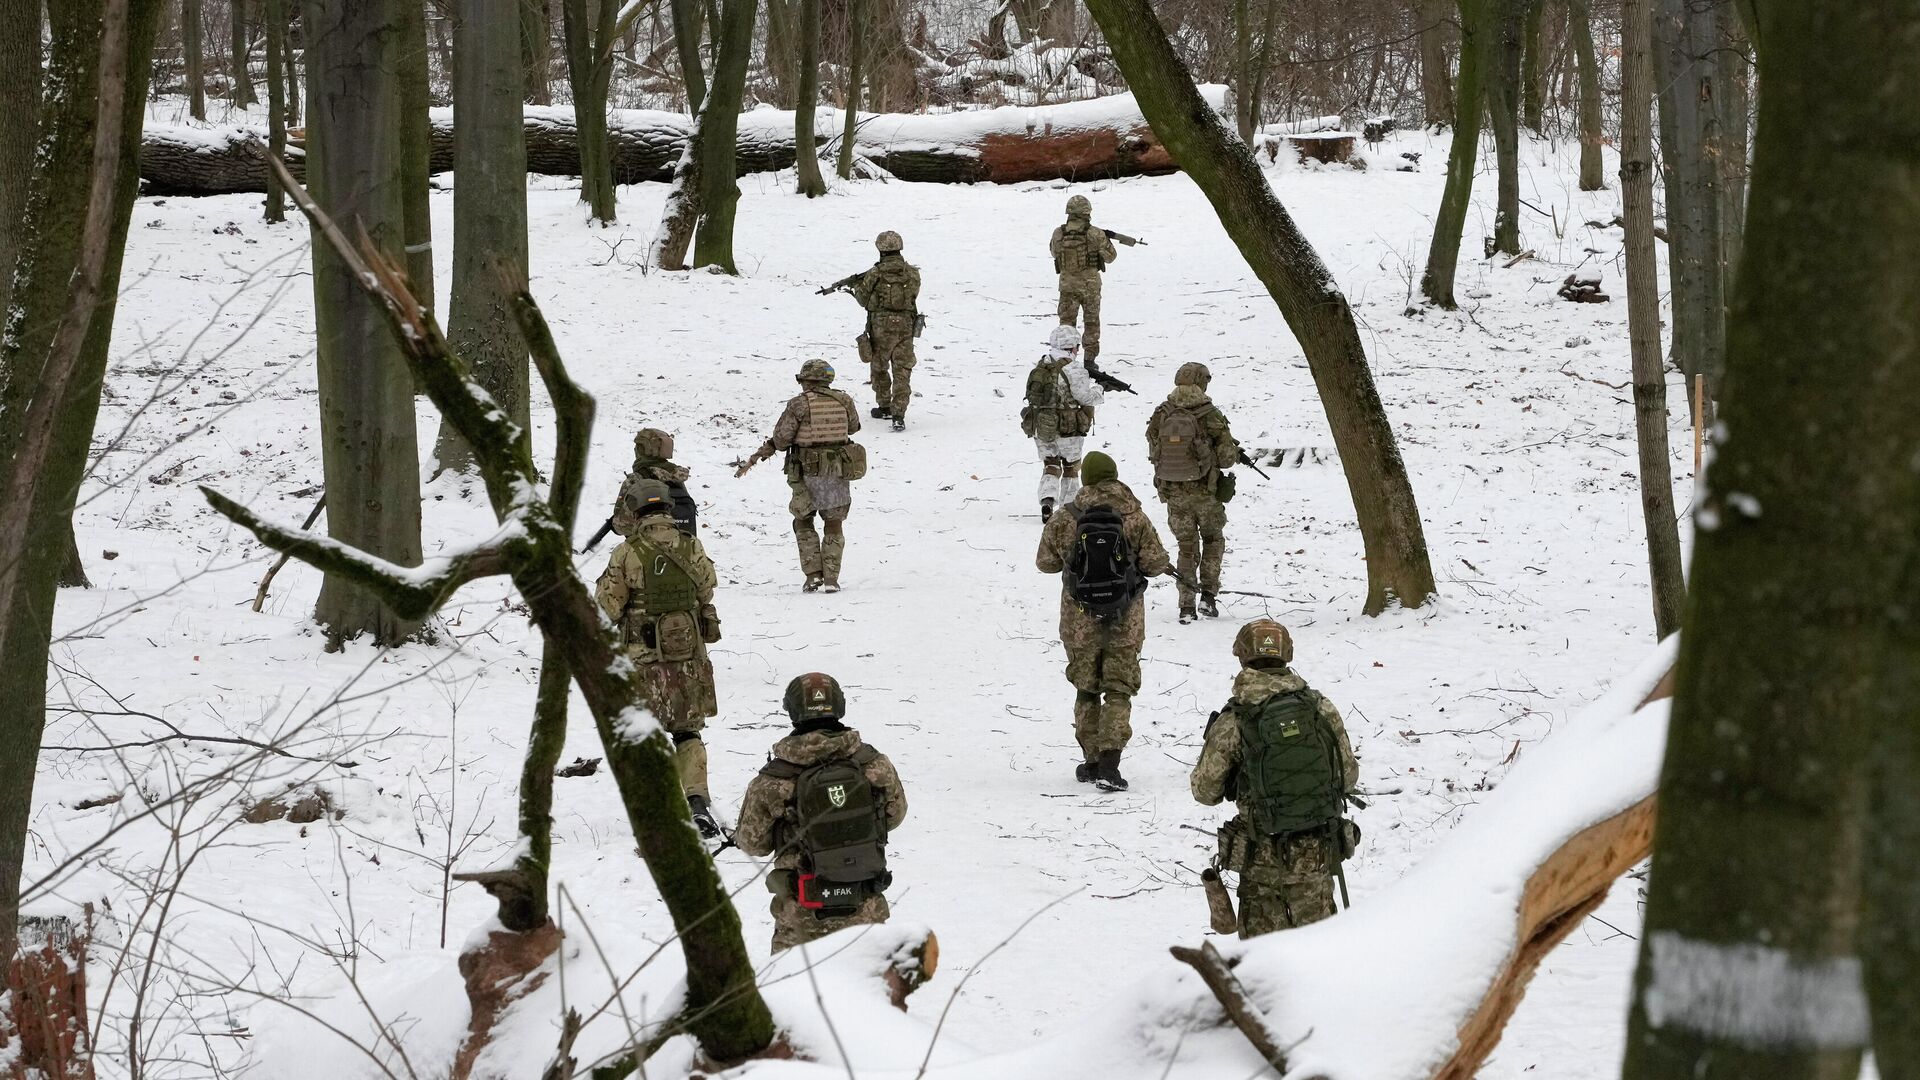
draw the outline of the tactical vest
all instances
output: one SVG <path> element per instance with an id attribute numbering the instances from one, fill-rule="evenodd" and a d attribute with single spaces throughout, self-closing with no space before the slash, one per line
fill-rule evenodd
<path id="1" fill-rule="evenodd" d="M 1060 273 L 1073 273 L 1085 270 L 1104 270 L 1105 263 L 1095 236 L 1096 230 L 1085 220 L 1073 219 L 1063 226 L 1056 256 L 1056 270 Z"/>
<path id="2" fill-rule="evenodd" d="M 884 789 L 875 788 L 864 769 L 880 756 L 875 748 L 863 744 L 849 755 L 806 766 L 776 758 L 763 767 L 761 774 L 770 778 L 792 781 L 791 818 L 783 821 L 776 839 L 782 848 L 797 852 L 802 872 L 820 878 L 825 884 L 812 892 L 816 905 L 828 910 L 856 908 L 868 896 L 883 891 L 890 882 L 885 849 L 887 830 Z"/>
<path id="3" fill-rule="evenodd" d="M 897 313 L 910 315 L 916 312 L 917 299 L 914 294 L 912 267 L 902 259 L 882 259 L 870 273 L 877 274 L 877 281 L 872 293 L 871 310 L 875 312 Z"/>
<path id="4" fill-rule="evenodd" d="M 643 576 L 639 586 L 645 608 L 649 615 L 657 617 L 666 613 L 698 610 L 700 605 L 697 584 L 681 561 L 688 556 L 677 549 L 682 545 L 657 545 L 637 535 L 631 546 L 643 564 Z"/>
<path id="5" fill-rule="evenodd" d="M 1237 798 L 1260 834 L 1283 836 L 1332 826 L 1343 816 L 1345 771 L 1338 740 L 1329 723 L 1319 712 L 1317 695 L 1309 689 L 1274 695 L 1256 703 L 1232 702 L 1240 733 L 1242 762 L 1239 771 Z"/>
<path id="6" fill-rule="evenodd" d="M 825 391 L 809 390 L 803 393 L 806 411 L 801 420 L 794 444 L 801 447 L 836 446 L 846 443 L 850 437 L 848 407 L 839 397 Z"/>
<path id="7" fill-rule="evenodd" d="M 1061 437 L 1083 437 L 1091 430 L 1092 408 L 1080 405 L 1073 396 L 1064 372 L 1065 365 L 1049 360 L 1043 360 L 1035 364 L 1028 377 L 1025 398 L 1035 437 L 1048 440 Z"/>
<path id="8" fill-rule="evenodd" d="M 1203 423 L 1201 414 L 1192 409 L 1178 406 L 1165 406 L 1159 423 L 1154 454 L 1155 478 L 1160 481 L 1181 482 L 1204 480 L 1213 471 L 1215 465 L 1210 438 Z"/>

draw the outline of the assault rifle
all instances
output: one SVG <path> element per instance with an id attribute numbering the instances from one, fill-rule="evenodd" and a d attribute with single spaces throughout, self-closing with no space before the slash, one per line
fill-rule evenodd
<path id="1" fill-rule="evenodd" d="M 1147 246 L 1147 242 L 1143 239 L 1130 236 L 1111 229 L 1100 230 L 1110 239 L 1124 246 Z"/>
<path id="2" fill-rule="evenodd" d="M 1262 470 L 1258 466 L 1247 454 L 1244 450 L 1240 450 L 1238 457 L 1238 462 L 1252 470 L 1264 480 L 1271 480 L 1271 477 Z"/>
<path id="3" fill-rule="evenodd" d="M 610 515 L 606 520 L 579 551 L 582 554 L 592 551 L 598 543 L 602 541 L 614 528 L 614 518 Z"/>
<path id="4" fill-rule="evenodd" d="M 864 276 L 867 271 L 858 271 L 844 278 L 815 290 L 820 295 L 826 295 L 836 291 L 848 290 Z"/>
<path id="5" fill-rule="evenodd" d="M 769 441 L 753 454 L 730 463 L 735 467 L 735 477 L 740 478 L 745 476 L 755 465 L 771 457 L 775 451 Z"/>
<path id="6" fill-rule="evenodd" d="M 1137 396 L 1137 392 L 1127 383 L 1101 370 L 1092 359 L 1084 359 L 1083 364 L 1085 369 L 1090 378 L 1104 389 L 1109 391 L 1130 393 Z"/>

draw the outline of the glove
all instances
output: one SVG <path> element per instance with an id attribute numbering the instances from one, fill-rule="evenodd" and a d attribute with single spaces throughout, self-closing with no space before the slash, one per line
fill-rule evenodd
<path id="1" fill-rule="evenodd" d="M 700 622 L 703 642 L 709 644 L 719 643 L 722 639 L 721 625 L 717 615 L 709 608 L 701 614 Z"/>

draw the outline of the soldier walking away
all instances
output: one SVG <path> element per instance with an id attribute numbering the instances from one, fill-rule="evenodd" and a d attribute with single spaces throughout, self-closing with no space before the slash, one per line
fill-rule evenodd
<path id="1" fill-rule="evenodd" d="M 792 495 L 789 507 L 806 591 L 839 592 L 844 546 L 843 523 L 851 507 L 850 482 L 863 478 L 866 471 L 866 450 L 849 437 L 861 428 L 857 408 L 849 394 L 829 388 L 836 372 L 825 360 L 807 360 L 796 377 L 803 391 L 788 401 L 769 439 L 736 470 L 736 477 L 777 452 L 785 452 L 785 473 Z M 813 524 L 816 516 L 824 523 L 824 540 Z"/>
<path id="2" fill-rule="evenodd" d="M 902 237 L 890 229 L 879 234 L 874 243 L 881 256 L 873 267 L 824 288 L 823 293 L 846 287 L 867 313 L 866 327 L 857 340 L 860 357 L 869 365 L 870 380 L 877 402 L 869 414 L 876 419 L 891 419 L 893 431 L 904 430 L 906 414 L 910 405 L 912 371 L 917 361 L 913 344 L 924 323 L 916 306 L 921 284 L 919 269 L 904 260 Z"/>
<path id="3" fill-rule="evenodd" d="M 1288 630 L 1269 618 L 1247 623 L 1236 636 L 1232 650 L 1242 664 L 1229 701 L 1208 723 L 1202 751 L 1190 779 L 1194 799 L 1208 806 L 1233 798 L 1239 813 L 1220 829 L 1217 870 L 1239 872 L 1239 931 L 1243 938 L 1319 921 L 1335 914 L 1334 879 L 1360 839 L 1358 827 L 1343 816 L 1359 774 L 1346 730 L 1336 707 L 1289 668 L 1294 646 Z"/>
<path id="4" fill-rule="evenodd" d="M 697 504 L 686 487 L 690 470 L 673 462 L 674 442 L 672 435 L 657 428 L 643 428 L 636 433 L 634 441 L 635 453 L 634 464 L 622 483 L 610 515 L 581 550 L 590 551 L 611 532 L 629 538 L 637 525 L 637 519 L 629 507 L 632 487 L 643 480 L 654 480 L 666 484 L 670 493 L 674 523 L 688 536 L 697 536 Z"/>
<path id="5" fill-rule="evenodd" d="M 892 879 L 886 864 L 886 841 L 907 815 L 906 797 L 892 762 L 843 723 L 847 704 L 840 684 L 827 674 L 812 673 L 796 677 L 787 687 L 783 703 L 794 730 L 774 744 L 769 761 L 748 786 L 733 839 L 747 855 L 774 856 L 774 869 L 767 878 L 774 926 L 772 948 L 776 953 L 853 925 L 885 923 L 890 913 L 884 894 Z"/>
<path id="6" fill-rule="evenodd" d="M 1091 224 L 1091 203 L 1085 196 L 1073 195 L 1066 204 L 1067 221 L 1052 232 L 1050 248 L 1059 284 L 1058 317 L 1063 325 L 1073 326 L 1083 315 L 1082 342 L 1086 361 L 1091 364 L 1097 361 L 1101 345 L 1101 320 L 1102 272 L 1118 256 L 1115 244 L 1105 231 Z"/>
<path id="7" fill-rule="evenodd" d="M 1085 487 L 1044 527 L 1035 563 L 1042 572 L 1062 574 L 1059 632 L 1067 654 L 1066 677 L 1075 686 L 1074 727 L 1083 757 L 1074 774 L 1079 782 L 1093 782 L 1105 790 L 1127 790 L 1128 784 L 1118 770 L 1123 751 L 1131 736 L 1131 701 L 1141 686 L 1140 651 L 1145 638 L 1144 592 L 1149 579 L 1173 572 L 1160 540 L 1132 491 L 1117 478 L 1117 468 L 1109 456 L 1097 451 L 1087 455 L 1083 470 Z"/>
<path id="8" fill-rule="evenodd" d="M 1227 418 L 1209 398 L 1210 371 L 1203 363 L 1187 362 L 1177 371 L 1173 390 L 1147 421 L 1146 436 L 1156 492 L 1167 508 L 1168 526 L 1178 548 L 1180 622 L 1191 623 L 1196 617 L 1195 585 L 1199 592 L 1198 613 L 1217 618 L 1227 504 L 1235 491 L 1235 479 L 1230 471 L 1243 453 L 1231 433 Z"/>
<path id="9" fill-rule="evenodd" d="M 680 531 L 672 520 L 672 498 L 665 483 L 646 478 L 630 486 L 627 508 L 637 521 L 633 530 L 615 550 L 595 589 L 599 605 L 620 632 L 628 657 L 643 674 L 648 708 L 673 740 L 679 776 L 700 832 L 711 838 L 720 832 L 710 812 L 706 748 L 700 736 L 707 719 L 718 713 L 714 677 L 706 646 L 721 640 L 720 622 L 713 605 L 716 572 L 700 541 Z"/>
<path id="10" fill-rule="evenodd" d="M 1071 326 L 1057 326 L 1051 333 L 1048 355 L 1034 365 L 1027 378 L 1021 421 L 1022 432 L 1033 438 L 1043 467 L 1038 493 L 1042 523 L 1048 522 L 1057 505 L 1071 502 L 1080 489 L 1083 444 L 1092 427 L 1095 407 L 1104 402 L 1105 391 L 1094 381 L 1083 363 L 1076 363 L 1081 334 Z"/>

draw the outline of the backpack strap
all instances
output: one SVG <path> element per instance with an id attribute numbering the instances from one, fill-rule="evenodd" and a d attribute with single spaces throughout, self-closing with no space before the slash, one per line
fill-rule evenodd
<path id="1" fill-rule="evenodd" d="M 880 755 L 878 750 L 870 745 L 864 743 L 848 756 L 848 760 L 855 765 L 863 768 L 877 759 Z"/>
<path id="2" fill-rule="evenodd" d="M 760 775 L 777 780 L 793 781 L 805 772 L 808 767 L 780 758 L 771 758 L 760 771 Z"/>

